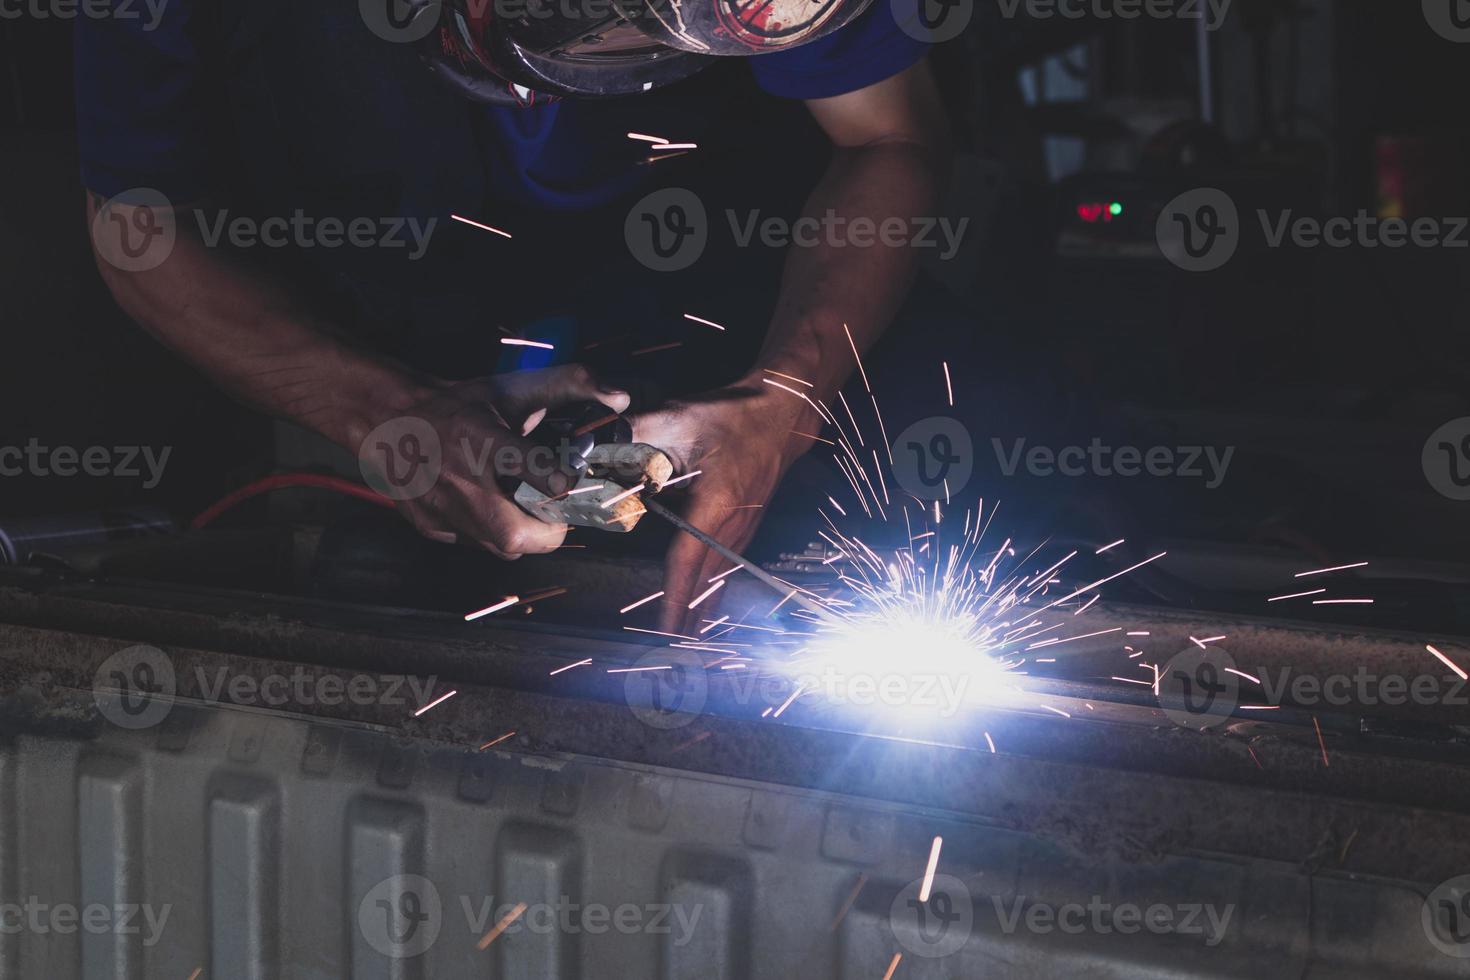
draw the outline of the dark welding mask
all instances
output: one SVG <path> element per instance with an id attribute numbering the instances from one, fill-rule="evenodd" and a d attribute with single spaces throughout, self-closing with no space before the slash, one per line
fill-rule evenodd
<path id="1" fill-rule="evenodd" d="M 806 44 L 837 30 L 860 15 L 873 0 L 387 0 L 406 4 L 412 19 L 431 18 L 435 27 L 421 37 L 422 53 L 434 73 L 459 92 L 478 101 L 503 105 L 531 105 L 562 97 L 605 97 L 645 92 L 689 77 L 720 56 L 755 56 Z"/>

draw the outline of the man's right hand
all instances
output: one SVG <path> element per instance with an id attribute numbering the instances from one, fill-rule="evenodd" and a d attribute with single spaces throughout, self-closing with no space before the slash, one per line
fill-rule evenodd
<path id="1" fill-rule="evenodd" d="M 438 437 L 437 474 L 428 490 L 396 503 L 401 513 L 425 536 L 441 542 L 472 541 L 504 559 L 549 552 L 560 546 L 568 530 L 567 525 L 545 523 L 526 513 L 512 499 L 514 484 L 523 480 L 550 497 L 574 487 L 579 477 L 566 460 L 526 439 L 548 410 L 569 403 L 596 401 L 619 413 L 628 408 L 628 394 L 599 384 L 584 366 L 571 365 L 541 370 L 519 372 L 429 387 L 428 393 L 387 421 L 389 430 L 400 420 L 418 419 L 428 424 Z M 393 458 L 378 455 L 372 446 L 363 446 L 359 457 L 380 467 L 393 466 Z M 510 480 L 510 491 L 501 480 Z"/>

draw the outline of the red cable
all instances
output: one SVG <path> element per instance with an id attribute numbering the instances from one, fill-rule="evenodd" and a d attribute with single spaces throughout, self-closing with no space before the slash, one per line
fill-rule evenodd
<path id="1" fill-rule="evenodd" d="M 344 478 L 305 472 L 293 472 L 273 475 L 252 482 L 232 492 L 196 516 L 190 523 L 190 528 L 196 530 L 204 528 L 224 513 L 243 502 L 259 495 L 279 489 L 298 487 L 311 487 L 330 490 L 359 498 L 386 507 L 394 506 L 393 501 L 383 496 L 366 486 Z"/>

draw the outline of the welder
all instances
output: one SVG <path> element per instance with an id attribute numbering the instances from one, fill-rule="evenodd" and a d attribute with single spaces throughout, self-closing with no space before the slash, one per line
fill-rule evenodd
<path id="1" fill-rule="evenodd" d="M 762 90 L 804 103 L 832 145 L 830 164 L 806 197 L 805 216 L 908 220 L 933 213 L 948 142 L 923 42 L 901 27 L 892 0 L 719 0 L 534 4 L 535 16 L 469 0 L 382 0 L 305 4 L 274 0 L 175 0 L 151 29 L 134 18 L 90 18 L 77 25 L 79 142 L 98 267 L 117 301 L 144 328 L 242 401 L 357 453 L 365 437 L 391 419 L 411 416 L 432 424 L 443 446 L 521 447 L 540 409 L 591 399 L 623 412 L 629 396 L 576 363 L 496 375 L 440 340 L 466 330 L 486 338 L 508 312 L 517 274 L 484 258 L 503 238 L 463 226 L 408 265 L 413 249 L 297 247 L 288 259 L 237 246 L 221 216 L 297 214 L 447 222 L 448 215 L 588 213 L 639 191 L 658 170 L 639 161 L 610 162 L 606 146 L 625 139 L 626 110 L 723 59 L 744 57 Z M 820 421 L 806 402 L 762 382 L 769 370 L 806 381 L 813 396 L 831 397 L 893 315 L 913 278 L 913 249 L 884 246 L 859 249 L 824 240 L 788 251 L 769 329 L 756 357 L 734 381 L 633 416 L 636 439 L 666 451 L 680 470 L 703 470 L 689 488 L 684 517 L 731 547 L 744 548 L 785 469 L 811 446 Z M 567 528 L 533 519 L 460 454 L 447 452 L 433 490 L 397 506 L 426 537 L 476 543 L 505 559 L 558 548 Z M 667 555 L 663 624 L 680 626 L 696 588 L 726 565 L 697 540 L 679 534 Z M 489 453 L 498 471 L 554 494 L 569 486 L 569 472 L 525 472 L 516 453 Z M 167 239 L 167 255 L 156 263 L 139 256 L 153 234 Z M 360 236 L 381 245 L 381 227 Z"/>

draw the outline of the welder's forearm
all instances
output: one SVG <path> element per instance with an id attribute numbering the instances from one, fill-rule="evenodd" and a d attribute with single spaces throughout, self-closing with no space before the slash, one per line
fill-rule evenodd
<path id="1" fill-rule="evenodd" d="M 834 230 L 822 233 L 816 246 L 789 248 L 781 289 L 771 328 L 750 378 L 758 383 L 764 368 L 810 380 L 822 398 L 832 397 L 856 368 L 844 325 L 848 326 L 859 351 L 866 350 L 883 332 L 901 304 L 913 280 L 918 265 L 914 247 L 883 243 L 876 233 L 866 245 L 852 244 L 851 222 L 864 217 L 880 230 L 888 219 L 899 219 L 905 228 L 913 228 L 913 218 L 935 212 L 942 163 L 938 154 L 915 143 L 897 142 L 837 151 L 827 173 L 806 204 L 805 215 Z"/>
<path id="2" fill-rule="evenodd" d="M 233 396 L 259 410 L 301 424 L 344 446 L 354 447 L 379 419 L 393 415 L 394 404 L 409 405 L 423 392 L 417 381 L 396 367 L 356 349 L 332 335 L 328 326 L 308 312 L 290 289 L 226 251 L 209 248 L 186 233 L 181 221 L 178 239 L 167 259 L 157 268 L 144 272 L 123 272 L 99 258 L 98 267 L 119 305 L 150 334 L 195 366 Z"/>

